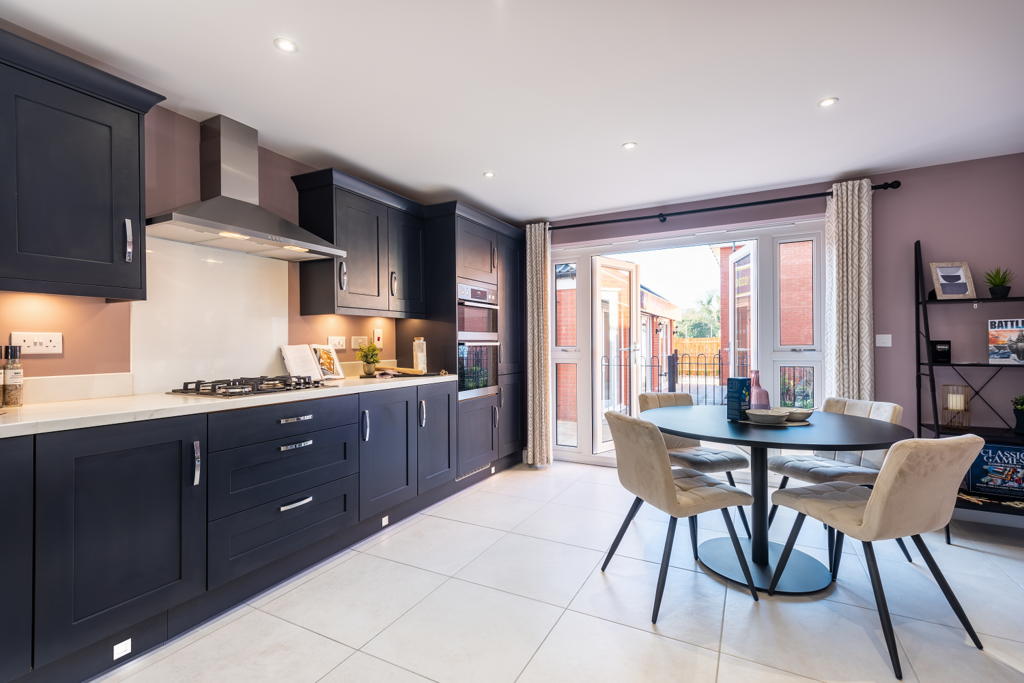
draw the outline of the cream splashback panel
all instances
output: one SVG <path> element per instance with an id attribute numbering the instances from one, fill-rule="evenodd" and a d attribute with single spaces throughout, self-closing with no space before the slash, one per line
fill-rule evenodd
<path id="1" fill-rule="evenodd" d="M 135 394 L 160 393 L 179 387 L 185 381 L 285 373 L 285 368 L 278 348 L 288 342 L 288 262 L 149 237 L 147 241 L 147 300 L 131 303 L 132 364 Z"/>

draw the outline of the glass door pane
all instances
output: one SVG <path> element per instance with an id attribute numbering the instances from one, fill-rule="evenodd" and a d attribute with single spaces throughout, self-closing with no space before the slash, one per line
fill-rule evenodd
<path id="1" fill-rule="evenodd" d="M 613 449 L 612 438 L 604 414 L 611 411 L 627 415 L 636 415 L 638 375 L 636 365 L 639 354 L 637 332 L 639 325 L 639 278 L 638 265 L 601 257 L 594 257 L 593 280 L 593 353 L 595 366 L 594 407 L 594 453 L 604 452 Z"/>
<path id="2" fill-rule="evenodd" d="M 749 377 L 752 362 L 756 357 L 756 288 L 754 244 L 746 244 L 729 255 L 730 273 L 730 282 L 729 359 L 730 377 Z"/>
<path id="3" fill-rule="evenodd" d="M 773 255 L 769 260 L 774 270 L 772 286 L 775 300 L 772 325 L 774 337 L 770 352 L 773 369 L 772 378 L 773 385 L 764 384 L 766 373 L 762 373 L 762 384 L 772 392 L 774 406 L 812 408 L 823 402 L 823 353 L 820 345 L 821 315 L 821 240 L 819 232 L 806 232 L 801 234 L 773 237 Z"/>
<path id="4" fill-rule="evenodd" d="M 578 389 L 577 376 L 578 364 L 573 362 L 555 364 L 556 405 L 555 410 L 555 445 L 569 447 L 579 447 L 579 425 L 577 404 Z"/>

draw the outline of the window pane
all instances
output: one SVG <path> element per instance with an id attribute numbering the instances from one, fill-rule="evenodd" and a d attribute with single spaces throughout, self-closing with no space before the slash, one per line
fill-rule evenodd
<path id="1" fill-rule="evenodd" d="M 813 241 L 800 241 L 779 244 L 780 313 L 780 346 L 814 346 L 813 329 Z"/>
<path id="2" fill-rule="evenodd" d="M 600 400 L 601 428 L 600 444 L 612 441 L 610 429 L 604 416 L 606 412 L 613 411 L 625 415 L 630 415 L 632 402 L 631 391 L 631 361 L 632 335 L 630 310 L 631 302 L 631 285 L 632 271 L 601 265 L 599 276 L 600 300 L 598 314 L 599 318 L 595 333 L 595 353 L 600 365 Z"/>
<path id="3" fill-rule="evenodd" d="M 780 371 L 780 407 L 793 407 L 809 409 L 815 407 L 814 386 L 814 366 L 781 366 Z"/>
<path id="4" fill-rule="evenodd" d="M 556 333 L 555 345 L 561 347 L 575 347 L 577 343 L 577 267 L 576 263 L 555 265 L 556 304 Z"/>
<path id="5" fill-rule="evenodd" d="M 556 368 L 556 428 L 555 441 L 556 445 L 574 447 L 578 446 L 577 380 L 577 363 L 557 363 Z"/>

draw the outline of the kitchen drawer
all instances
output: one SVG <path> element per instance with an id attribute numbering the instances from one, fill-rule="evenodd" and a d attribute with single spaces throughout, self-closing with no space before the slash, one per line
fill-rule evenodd
<path id="1" fill-rule="evenodd" d="M 301 491 L 274 501 L 221 519 L 208 524 L 208 589 L 212 589 L 343 530 L 357 521 L 358 511 L 358 475 L 351 475 L 342 479 Z"/>
<path id="2" fill-rule="evenodd" d="M 208 438 L 210 451 L 217 451 L 309 433 L 357 422 L 358 400 L 357 394 L 307 401 L 295 402 L 231 411 L 210 413 Z"/>
<path id="3" fill-rule="evenodd" d="M 213 453 L 209 458 L 209 483 L 208 518 L 212 521 L 294 493 L 351 475 L 358 471 L 358 427 L 353 424 L 344 426 Z"/>

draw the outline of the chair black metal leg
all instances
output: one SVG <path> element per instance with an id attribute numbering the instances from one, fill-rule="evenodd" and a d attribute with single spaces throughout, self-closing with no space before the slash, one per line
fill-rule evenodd
<path id="1" fill-rule="evenodd" d="M 778 509 L 779 505 L 773 505 L 771 508 L 768 519 L 768 524 L 769 529 L 773 521 Z M 782 490 L 786 488 L 789 480 L 789 476 L 783 476 L 783 477 L 777 490 Z"/>
<path id="2" fill-rule="evenodd" d="M 886 645 L 889 652 L 896 678 L 902 680 L 902 672 L 890 615 L 888 610 L 873 548 L 871 542 L 863 542 L 864 552 L 872 585 L 873 591 Z"/>
<path id="3" fill-rule="evenodd" d="M 747 583 L 748 588 L 754 600 L 758 602 L 758 596 L 747 561 L 740 544 L 732 521 L 727 508 L 722 508 L 722 513 L 740 565 Z"/>
<path id="4" fill-rule="evenodd" d="M 828 541 L 828 556 L 829 564 L 828 562 L 829 571 L 831 572 L 834 564 L 835 542 L 835 531 L 833 528 L 826 525 Z"/>
<path id="5" fill-rule="evenodd" d="M 611 546 L 601 567 L 601 571 L 604 572 L 610 560 L 614 555 L 626 531 L 644 501 L 638 496 L 633 503 Z"/>
<path id="6" fill-rule="evenodd" d="M 945 541 L 947 545 L 951 545 L 950 525 L 948 523 L 945 528 Z"/>
<path id="7" fill-rule="evenodd" d="M 738 513 L 746 533 L 748 539 L 752 538 L 750 529 L 743 506 L 737 506 Z M 736 486 L 733 476 L 731 471 L 727 471 L 726 474 L 729 484 L 734 487 Z"/>
<path id="8" fill-rule="evenodd" d="M 916 535 L 911 537 L 947 600 L 978 649 L 983 649 L 982 643 L 974 630 L 961 606 L 937 565 L 935 561 L 920 535 Z"/>
<path id="9" fill-rule="evenodd" d="M 658 616 L 668 572 L 674 538 L 676 528 L 677 518 L 671 516 L 669 524 L 663 555 L 656 592 L 652 618 L 652 623 L 656 623 Z"/>
<path id="10" fill-rule="evenodd" d="M 896 541 L 906 558 L 908 562 L 913 562 L 912 556 L 910 554 L 902 538 L 895 538 Z"/>
<path id="11" fill-rule="evenodd" d="M 789 536 L 778 561 L 777 565 L 768 590 L 770 596 L 774 595 L 775 590 L 787 564 L 798 536 L 806 515 L 799 512 L 795 521 Z"/>
<path id="12" fill-rule="evenodd" d="M 698 559 L 698 537 L 697 516 L 695 515 L 688 518 L 693 556 L 695 563 Z"/>
<path id="13" fill-rule="evenodd" d="M 837 579 L 842 555 L 842 550 L 845 536 L 844 533 L 837 530 L 836 533 L 836 540 L 834 553 L 832 563 L 832 580 L 834 583 Z"/>

